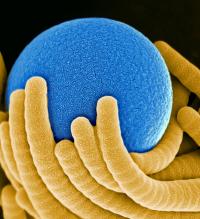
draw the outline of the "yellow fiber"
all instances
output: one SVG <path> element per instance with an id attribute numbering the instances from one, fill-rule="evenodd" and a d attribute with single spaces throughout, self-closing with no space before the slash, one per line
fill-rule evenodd
<path id="1" fill-rule="evenodd" d="M 3 188 L 8 182 L 7 178 L 6 177 L 3 168 L 2 170 L 2 165 L 0 165 L 0 194 L 1 192 L 1 191 Z M 8 118 L 8 114 L 4 112 L 0 111 L 0 125 L 1 123 L 1 122 L 6 121 Z M 1 163 L 2 163 L 1 159 L 0 162 Z"/>
<path id="2" fill-rule="evenodd" d="M 78 135 L 80 136 L 74 135 L 75 141 L 75 145 L 80 157 L 82 160 L 84 164 L 89 171 L 92 177 L 100 184 L 107 188 L 116 192 L 122 192 L 121 189 L 117 183 L 114 179 L 111 173 L 109 172 L 105 162 L 104 162 L 103 158 L 99 145 L 98 139 L 96 135 L 96 129 L 92 127 L 88 122 L 84 127 L 85 131 L 83 135 Z M 72 129 L 72 133 L 73 135 L 73 131 Z"/>
<path id="3" fill-rule="evenodd" d="M 200 167 L 200 150 L 196 150 L 196 151 L 184 154 L 175 158 L 174 160 L 168 167 L 161 171 L 155 174 L 151 175 L 152 178 L 165 181 L 174 180 L 191 179 L 200 178 L 200 170 L 199 165 Z"/>
<path id="4" fill-rule="evenodd" d="M 12 186 L 10 185 L 8 185 L 3 188 L 1 196 L 2 204 L 3 213 L 4 219 L 27 219 L 26 214 L 23 209 L 20 208 L 16 202 L 15 198 L 16 192 Z"/>
<path id="5" fill-rule="evenodd" d="M 168 67 L 171 74 L 178 78 L 182 84 L 192 92 L 196 94 L 199 98 L 200 96 L 200 85 L 199 87 L 200 81 L 200 71 L 196 66 L 191 63 L 179 53 L 165 42 L 161 41 L 154 43 L 162 55 Z"/>
<path id="6" fill-rule="evenodd" d="M 28 143 L 25 129 L 24 112 L 24 107 L 25 93 L 23 90 L 19 90 L 12 93 L 10 100 L 9 115 L 10 116 L 9 120 L 11 140 L 11 143 L 13 151 L 17 166 L 23 186 L 26 191 L 29 198 L 32 203 L 33 207 L 36 209 L 38 214 L 41 219 L 66 219 L 70 218 L 74 219 L 78 217 L 71 213 L 68 209 L 61 205 L 61 204 L 50 192 L 41 179 L 33 162 Z"/>
<path id="7" fill-rule="evenodd" d="M 25 192 L 24 188 L 21 188 L 17 191 L 16 196 L 16 201 L 21 208 L 26 210 L 26 212 L 27 212 L 36 219 L 39 219 L 40 218 L 36 211 L 32 205 L 32 204 L 28 196 L 27 195 L 26 190 Z"/>
<path id="8" fill-rule="evenodd" d="M 5 161 L 7 164 L 9 171 L 18 183 L 21 184 L 20 181 L 21 181 L 19 175 L 15 160 L 13 154 L 10 140 L 9 131 L 9 125 L 7 121 L 5 121 L 0 124 L 0 137 L 3 150 L 2 150 Z"/>
<path id="9" fill-rule="evenodd" d="M 187 106 L 182 108 L 178 111 L 177 119 L 182 129 L 195 141 L 198 146 L 200 146 L 200 116 L 198 112 L 192 108 Z"/>
<path id="10" fill-rule="evenodd" d="M 8 178 L 12 185 L 15 189 L 16 190 L 18 190 L 21 186 L 15 179 L 12 174 L 11 174 L 5 161 L 4 156 L 2 151 L 3 151 L 2 145 L 0 145 L 0 160 L 1 166 L 4 171 L 7 178 Z"/>

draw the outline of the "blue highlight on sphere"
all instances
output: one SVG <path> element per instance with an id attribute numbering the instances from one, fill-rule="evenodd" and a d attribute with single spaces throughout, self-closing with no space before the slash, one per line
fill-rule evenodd
<path id="1" fill-rule="evenodd" d="M 163 59 L 153 44 L 143 35 L 135 29 L 123 23 L 109 19 L 99 18 L 87 18 L 83 19 L 78 19 L 62 23 L 47 30 L 40 34 L 30 43 L 24 49 L 16 61 L 9 75 L 6 92 L 6 105 L 9 106 L 9 99 L 10 95 L 14 90 L 24 88 L 27 80 L 33 76 L 41 76 L 47 81 L 48 89 L 48 106 L 51 125 L 56 141 L 66 138 L 72 139 L 70 128 L 72 120 L 79 116 L 86 116 L 95 126 L 96 116 L 96 104 L 98 99 L 103 96 L 108 95 L 115 97 L 118 101 L 120 125 L 123 139 L 126 147 L 129 152 L 144 152 L 150 150 L 156 145 L 163 135 L 167 127 L 170 117 L 172 106 L 172 89 L 169 73 Z"/>

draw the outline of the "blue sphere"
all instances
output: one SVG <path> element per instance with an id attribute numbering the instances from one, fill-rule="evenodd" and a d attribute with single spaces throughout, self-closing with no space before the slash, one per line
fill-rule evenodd
<path id="1" fill-rule="evenodd" d="M 123 139 L 126 147 L 129 152 L 144 152 L 153 148 L 161 138 L 165 131 L 169 121 L 172 107 L 172 90 L 170 76 L 163 59 L 153 44 L 143 35 L 135 29 L 121 22 L 103 18 L 87 18 L 83 19 L 77 19 L 59 24 L 45 31 L 39 35 L 30 43 L 24 49 L 16 61 L 10 73 L 8 80 L 6 94 L 6 104 L 8 109 L 10 94 L 15 90 L 24 88 L 27 80 L 31 77 L 36 76 L 41 76 L 47 81 L 48 89 L 48 104 L 49 116 L 55 140 L 58 141 L 65 138 L 72 139 L 70 128 L 72 120 L 79 116 L 86 116 L 95 126 L 96 116 L 96 108 L 97 100 L 101 97 L 107 95 L 115 97 L 118 101 L 120 125 Z"/>

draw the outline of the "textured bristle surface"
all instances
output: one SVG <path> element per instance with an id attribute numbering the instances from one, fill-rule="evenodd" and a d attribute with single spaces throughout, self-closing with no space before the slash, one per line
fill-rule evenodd
<path id="1" fill-rule="evenodd" d="M 115 97 L 118 101 L 121 130 L 124 142 L 129 152 L 141 152 L 148 151 L 156 145 L 162 136 L 168 124 L 172 106 L 172 91 L 169 73 L 161 56 L 157 50 L 151 42 L 139 32 L 133 28 L 125 24 L 120 22 L 102 18 L 88 18 L 69 21 L 53 27 L 42 33 L 37 37 L 24 49 L 15 63 L 12 69 L 8 79 L 6 94 L 7 108 L 9 105 L 9 98 L 12 91 L 20 88 L 24 88 L 27 80 L 33 76 L 41 76 L 47 81 L 48 89 L 48 100 L 49 116 L 54 136 L 57 141 L 66 138 L 71 139 L 70 125 L 73 119 L 79 116 L 85 116 L 94 124 L 96 120 L 96 104 L 98 99 L 103 96 L 108 95 Z"/>

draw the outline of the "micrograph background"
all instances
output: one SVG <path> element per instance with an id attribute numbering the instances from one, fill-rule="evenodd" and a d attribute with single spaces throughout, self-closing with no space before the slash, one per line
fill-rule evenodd
<path id="1" fill-rule="evenodd" d="M 10 69 L 20 52 L 25 46 L 29 42 L 42 31 L 54 25 L 64 21 L 76 18 L 89 17 L 106 17 L 119 20 L 133 26 L 147 36 L 151 40 L 153 41 L 161 39 L 169 43 L 179 51 L 187 58 L 199 67 L 200 67 L 200 0 L 159 0 L 161 1 L 153 0 L 152 1 L 146 0 L 90 0 L 92 1 L 65 0 L 62 4 L 58 1 L 49 1 L 45 4 L 40 2 L 32 1 L 26 1 L 20 4 L 20 1 L 4 1 L 0 11 L 0 51 L 3 53 L 8 71 Z"/>
<path id="2" fill-rule="evenodd" d="M 106 0 L 108 1 L 101 0 L 81 1 L 75 0 L 71 1 L 65 0 L 62 4 L 58 1 L 49 1 L 45 4 L 40 2 L 32 1 L 27 1 L 23 3 L 19 1 L 1 1 L 0 12 L 0 50 L 3 54 L 8 72 L 9 72 L 15 60 L 23 48 L 36 36 L 45 29 L 64 21 L 76 18 L 89 17 L 105 17 L 115 19 L 126 23 L 136 28 L 149 38 L 151 41 L 162 40 L 166 41 L 184 55 L 188 59 L 200 68 L 200 0 L 171 0 L 166 1 L 148 0 Z"/>

